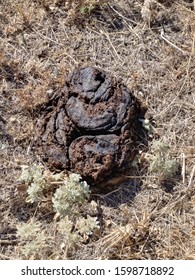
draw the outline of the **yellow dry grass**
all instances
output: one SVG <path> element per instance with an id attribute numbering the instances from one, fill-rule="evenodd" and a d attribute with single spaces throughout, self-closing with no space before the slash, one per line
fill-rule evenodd
<path id="1" fill-rule="evenodd" d="M 24 243 L 16 235 L 17 226 L 35 219 L 40 222 L 47 242 L 39 253 L 30 258 L 60 259 L 195 259 L 195 54 L 195 12 L 194 1 L 120 0 L 101 1 L 19 0 L 0 1 L 0 164 L 0 259 L 25 259 L 21 249 Z M 43 103 L 48 93 L 52 93 L 63 87 L 66 75 L 77 65 L 90 65 L 99 67 L 122 79 L 129 87 L 148 107 L 147 117 L 155 121 L 155 133 L 150 139 L 147 153 L 150 153 L 151 146 L 155 138 L 170 145 L 172 155 L 180 164 L 179 173 L 165 186 L 161 185 L 155 175 L 150 173 L 145 163 L 138 166 L 136 170 L 129 172 L 129 184 L 125 186 L 115 186 L 114 191 L 105 194 L 97 193 L 92 196 L 99 206 L 95 213 L 100 219 L 101 229 L 85 243 L 79 244 L 68 252 L 63 247 L 63 236 L 56 235 L 56 221 L 53 213 L 46 201 L 37 205 L 30 205 L 25 202 L 25 193 L 17 190 L 15 185 L 21 169 L 21 165 L 28 165 L 42 160 L 35 157 L 31 145 L 31 139 L 33 135 L 33 125 L 37 115 L 39 105 Z M 90 204 L 84 210 L 87 215 L 91 211 Z"/>

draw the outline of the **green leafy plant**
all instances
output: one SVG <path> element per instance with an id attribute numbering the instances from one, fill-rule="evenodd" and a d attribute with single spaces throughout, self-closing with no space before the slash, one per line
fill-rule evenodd
<path id="1" fill-rule="evenodd" d="M 63 240 L 67 247 L 68 246 L 74 246 L 74 245 L 84 241 L 88 240 L 89 236 L 91 236 L 95 230 L 99 229 L 99 223 L 96 217 L 92 217 L 88 215 L 87 216 L 86 218 L 85 218 L 81 216 L 77 217 L 75 221 L 76 222 L 71 221 L 69 217 L 70 216 L 66 216 L 59 221 L 57 225 L 58 232 L 63 235 Z"/>
<path id="2" fill-rule="evenodd" d="M 62 216 L 69 215 L 73 214 L 74 210 L 73 208 L 78 205 L 83 204 L 89 196 L 90 193 L 89 186 L 86 182 L 81 180 L 81 176 L 79 174 L 71 173 L 69 177 L 62 172 L 54 174 L 46 170 L 45 170 L 43 166 L 35 164 L 31 166 L 23 166 L 21 175 L 19 178 L 19 180 L 27 185 L 27 193 L 28 195 L 26 201 L 32 203 L 40 201 L 43 199 L 44 195 L 49 189 L 53 190 L 54 196 L 53 194 L 52 201 L 54 210 Z M 54 191 L 54 187 L 58 186 L 58 188 Z"/>
<path id="3" fill-rule="evenodd" d="M 58 223 L 57 226 L 58 233 L 62 236 L 61 237 L 62 242 L 61 247 L 67 248 L 65 249 L 68 250 L 70 248 L 75 246 L 81 242 L 82 242 L 82 238 L 79 234 L 78 231 L 75 231 L 74 224 L 74 222 L 70 220 L 71 219 L 67 216 L 66 216 L 62 218 L 61 219 Z"/>
<path id="4" fill-rule="evenodd" d="M 84 14 L 89 14 L 96 9 L 96 8 L 101 6 L 107 2 L 104 0 L 80 0 L 74 1 L 70 0 L 66 2 L 67 6 L 69 10 L 68 13 L 70 18 L 74 19 L 80 16 L 82 15 L 80 14 L 86 15 Z"/>
<path id="5" fill-rule="evenodd" d="M 101 5 L 106 2 L 102 0 L 81 0 L 79 1 L 78 2 L 78 6 L 80 13 L 84 14 L 89 13 L 93 10 L 96 9 L 94 8 Z"/>
<path id="6" fill-rule="evenodd" d="M 95 229 L 99 229 L 99 223 L 97 219 L 97 217 L 92 217 L 88 215 L 87 214 L 87 218 L 81 217 L 77 220 L 76 225 L 76 227 L 79 233 L 83 236 L 88 236 L 92 234 Z"/>
<path id="7" fill-rule="evenodd" d="M 75 205 L 79 204 L 83 204 L 88 197 L 90 192 L 88 184 L 84 181 L 81 181 L 81 176 L 73 173 L 74 174 L 70 174 L 69 178 L 65 179 L 63 183 L 56 191 L 52 200 L 54 209 L 62 216 L 74 214 L 74 209 Z"/>
<path id="8" fill-rule="evenodd" d="M 17 227 L 17 236 L 22 240 L 23 246 L 20 247 L 21 251 L 22 254 L 27 258 L 35 258 L 39 256 L 40 252 L 42 252 L 47 246 L 46 242 L 46 238 L 44 234 L 45 233 L 41 231 L 41 223 L 33 220 L 32 219 L 29 223 L 23 224 Z"/>
<path id="9" fill-rule="evenodd" d="M 24 182 L 28 186 L 27 191 L 28 194 L 27 201 L 32 203 L 36 202 L 40 199 L 41 199 L 43 191 L 47 186 L 47 182 L 44 175 L 44 170 L 43 166 L 34 164 L 35 165 L 29 166 L 22 166 L 22 172 L 20 177 L 19 180 L 20 181 Z"/>
<path id="10" fill-rule="evenodd" d="M 151 148 L 151 154 L 147 156 L 150 164 L 149 166 L 149 170 L 154 173 L 157 174 L 160 180 L 166 180 L 171 178 L 177 171 L 179 166 L 178 163 L 175 158 L 172 157 L 170 152 L 170 148 L 167 144 L 160 141 L 154 141 L 154 142 Z"/>
<path id="11" fill-rule="evenodd" d="M 85 181 L 82 181 L 81 175 L 73 173 L 68 176 L 62 172 L 54 174 L 47 170 L 45 170 L 43 166 L 35 164 L 31 166 L 23 166 L 21 175 L 19 179 L 27 185 L 27 197 L 26 202 L 31 203 L 42 201 L 49 191 L 52 195 L 50 196 L 50 202 L 53 203 L 53 209 L 57 212 L 54 218 L 54 224 L 52 224 L 53 229 L 51 228 L 55 233 L 58 241 L 56 246 L 59 246 L 59 251 L 66 256 L 69 249 L 79 245 L 89 239 L 93 232 L 99 228 L 99 224 L 96 217 L 92 217 L 88 215 L 84 218 L 79 211 L 79 206 L 86 203 L 90 193 L 89 186 Z M 22 223 L 17 229 L 17 235 L 22 240 L 20 244 L 20 252 L 27 258 L 32 259 L 36 258 L 41 259 L 50 252 L 51 258 L 56 255 L 55 249 L 50 246 L 50 241 L 47 237 L 48 234 L 44 224 L 32 219 L 27 224 Z"/>
<path id="12" fill-rule="evenodd" d="M 55 232 L 56 243 L 49 238 L 48 237 L 48 230 L 43 223 L 38 221 L 33 218 L 27 224 L 23 223 L 17 227 L 17 236 L 20 240 L 18 249 L 20 253 L 28 259 L 35 259 L 55 258 L 59 258 L 59 255 L 66 256 L 68 252 L 68 250 L 78 246 L 89 239 L 89 237 L 93 234 L 95 230 L 99 229 L 99 224 L 96 217 L 92 217 L 88 215 L 87 218 L 80 216 L 73 220 L 68 216 L 62 217 L 59 222 L 51 224 L 50 233 Z"/>

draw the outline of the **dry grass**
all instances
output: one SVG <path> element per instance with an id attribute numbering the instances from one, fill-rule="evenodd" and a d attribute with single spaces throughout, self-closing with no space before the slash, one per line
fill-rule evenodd
<path id="1" fill-rule="evenodd" d="M 0 71 L 0 236 L 0 259 L 21 259 L 26 257 L 21 253 L 25 241 L 20 239 L 16 233 L 18 227 L 23 223 L 38 222 L 41 227 L 45 240 L 38 255 L 33 253 L 30 258 L 61 259 L 195 259 L 195 128 L 195 95 L 194 91 L 195 79 L 195 18 L 194 1 L 160 1 L 155 0 L 135 1 L 122 0 L 118 1 L 89 1 L 29 0 L 0 1 L 0 34 L 1 38 Z M 80 243 L 68 250 L 64 243 L 64 237 L 56 232 L 56 220 L 53 212 L 46 202 L 30 205 L 25 202 L 26 192 L 16 189 L 16 181 L 21 171 L 21 165 L 28 165 L 42 160 L 35 157 L 31 143 L 34 122 L 40 105 L 47 98 L 47 94 L 61 88 L 68 73 L 79 64 L 100 67 L 123 80 L 148 107 L 148 117 L 155 122 L 155 134 L 150 138 L 147 154 L 151 153 L 152 143 L 156 138 L 160 141 L 169 143 L 171 155 L 180 163 L 180 171 L 168 182 L 160 182 L 155 174 L 148 169 L 143 156 L 134 173 L 129 171 L 129 183 L 124 186 L 115 186 L 111 192 L 106 194 L 94 193 L 93 198 L 97 204 L 96 210 L 92 209 L 91 203 L 81 209 L 81 213 L 97 216 L 100 222 L 100 231 L 95 233 L 85 242 Z"/>

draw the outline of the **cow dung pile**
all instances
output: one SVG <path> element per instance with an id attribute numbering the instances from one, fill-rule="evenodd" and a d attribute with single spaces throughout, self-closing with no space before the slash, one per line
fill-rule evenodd
<path id="1" fill-rule="evenodd" d="M 123 83 L 102 70 L 92 67 L 79 67 L 72 72 L 66 80 L 64 88 L 60 91 L 50 96 L 48 101 L 41 109 L 41 115 L 37 121 L 35 135 L 35 145 L 37 153 L 53 168 L 61 169 L 77 173 L 81 175 L 92 184 L 103 181 L 117 172 L 132 161 L 135 155 L 137 142 L 141 128 L 141 124 L 140 119 L 144 118 L 145 109 L 132 93 Z"/>

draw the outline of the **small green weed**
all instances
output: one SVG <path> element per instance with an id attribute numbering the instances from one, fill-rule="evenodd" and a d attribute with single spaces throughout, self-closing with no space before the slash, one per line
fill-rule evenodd
<path id="1" fill-rule="evenodd" d="M 149 169 L 151 172 L 156 174 L 160 180 L 161 181 L 169 179 L 177 172 L 179 166 L 178 163 L 175 158 L 173 158 L 170 152 L 170 146 L 160 141 L 154 141 L 154 142 L 151 148 L 151 153 L 148 157 L 149 163 Z"/>
<path id="2" fill-rule="evenodd" d="M 62 216 L 70 215 L 75 213 L 74 209 L 75 205 L 85 204 L 84 203 L 89 196 L 89 192 L 90 193 L 88 184 L 84 181 L 81 181 L 81 176 L 73 173 L 74 174 L 70 174 L 69 178 L 65 179 L 63 183 L 56 191 L 52 200 L 53 202 L 53 206 L 56 212 L 57 212 Z"/>
<path id="3" fill-rule="evenodd" d="M 51 254 L 51 258 L 55 258 L 55 256 L 59 254 L 56 251 L 56 245 L 60 253 L 66 256 L 69 249 L 71 249 L 88 240 L 95 230 L 99 229 L 99 223 L 96 217 L 86 216 L 88 217 L 83 217 L 79 210 L 88 200 L 90 194 L 89 185 L 84 181 L 82 181 L 81 175 L 73 173 L 68 176 L 62 172 L 54 174 L 47 170 L 41 165 L 35 165 L 29 166 L 23 166 L 19 181 L 25 184 L 27 188 L 27 203 L 40 203 L 44 201 L 45 197 L 50 198 L 50 202 L 53 206 L 53 209 L 56 214 L 54 220 L 51 224 L 51 228 L 55 233 L 57 241 L 55 246 L 51 245 L 47 230 L 43 224 L 34 218 L 25 224 L 23 223 L 17 228 L 17 234 L 21 241 L 20 243 L 19 250 L 25 258 L 34 259 L 41 259 Z M 53 194 L 48 196 L 47 197 L 48 193 Z"/>

